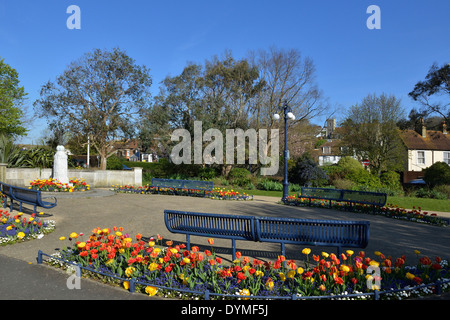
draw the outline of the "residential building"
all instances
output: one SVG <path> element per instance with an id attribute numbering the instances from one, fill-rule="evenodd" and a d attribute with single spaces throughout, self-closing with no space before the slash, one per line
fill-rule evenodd
<path id="1" fill-rule="evenodd" d="M 336 125 L 336 118 L 326 119 L 326 125 L 322 139 L 327 140 L 317 148 L 315 152 L 318 162 L 319 166 L 325 165 L 334 164 L 338 163 L 342 156 L 342 148 L 340 145 L 340 138 L 339 129 Z"/>
<path id="2" fill-rule="evenodd" d="M 424 172 L 422 171 L 437 162 L 444 162 L 450 165 L 450 137 L 444 122 L 442 126 L 442 131 L 432 130 L 427 130 L 422 119 L 421 119 L 416 130 L 405 130 L 401 132 L 401 137 L 406 147 L 407 159 L 403 176 L 403 183 L 410 183 L 415 180 L 423 178 Z"/>

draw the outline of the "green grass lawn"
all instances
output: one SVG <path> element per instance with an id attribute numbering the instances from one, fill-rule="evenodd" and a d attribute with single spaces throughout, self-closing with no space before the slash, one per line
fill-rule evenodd
<path id="1" fill-rule="evenodd" d="M 387 200 L 387 204 L 391 204 L 396 205 L 403 208 L 409 209 L 421 207 L 422 211 L 429 211 L 450 212 L 450 200 L 442 200 L 425 198 L 407 197 L 400 197 L 388 196 Z M 254 195 L 267 196 L 277 197 L 281 199 L 282 195 L 281 191 L 250 190 L 234 189 L 240 192 L 240 193 L 244 192 L 250 195 Z M 291 196 L 294 193 L 290 193 Z M 224 188 L 228 189 L 227 187 Z"/>
<path id="2" fill-rule="evenodd" d="M 426 198 L 406 197 L 400 197 L 388 196 L 387 200 L 387 204 L 391 203 L 400 207 L 411 209 L 415 206 L 416 210 L 419 206 L 423 211 L 433 211 L 446 212 L 450 212 L 450 200 L 443 200 Z"/>

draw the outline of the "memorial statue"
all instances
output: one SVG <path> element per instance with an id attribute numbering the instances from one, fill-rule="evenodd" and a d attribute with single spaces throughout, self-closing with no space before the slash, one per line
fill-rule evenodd
<path id="1" fill-rule="evenodd" d="M 57 145 L 57 151 L 54 157 L 53 174 L 53 178 L 58 181 L 64 184 L 68 184 L 69 183 L 68 172 L 68 157 L 66 152 L 64 146 L 59 145 L 58 147 Z"/>

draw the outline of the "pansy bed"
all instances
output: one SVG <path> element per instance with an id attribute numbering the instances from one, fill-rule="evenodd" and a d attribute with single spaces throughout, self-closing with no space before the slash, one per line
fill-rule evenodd
<path id="1" fill-rule="evenodd" d="M 37 215 L 33 213 L 28 219 L 24 217 L 22 211 L 14 215 L 6 210 L 0 210 L 0 245 L 5 245 L 34 239 L 38 239 L 55 230 L 55 222 L 52 220 L 43 221 L 39 216 L 43 215 L 43 211 Z"/>

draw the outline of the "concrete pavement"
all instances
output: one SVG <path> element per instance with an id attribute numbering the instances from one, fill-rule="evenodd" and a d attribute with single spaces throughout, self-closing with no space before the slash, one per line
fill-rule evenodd
<path id="1" fill-rule="evenodd" d="M 7 246 L 0 247 L 0 265 L 8 270 L 7 275 L 0 273 L 0 299 L 89 299 L 133 299 L 137 298 L 154 299 L 141 295 L 130 294 L 123 289 L 113 288 L 83 279 L 82 290 L 67 289 L 66 282 L 69 275 L 43 265 L 36 265 L 37 250 L 50 254 L 70 245 L 69 240 L 59 241 L 60 236 L 68 237 L 71 232 L 83 233 L 86 239 L 93 228 L 120 226 L 124 228 L 124 233 L 129 233 L 132 237 L 138 233 L 147 238 L 160 234 L 166 239 L 185 242 L 185 236 L 178 234 L 170 234 L 165 227 L 163 216 L 164 209 L 229 214 L 321 219 L 364 220 L 370 221 L 371 225 L 369 245 L 365 250 L 369 256 L 375 251 L 380 251 L 387 256 L 391 255 L 394 259 L 403 254 L 407 256 L 407 263 L 416 264 L 415 249 L 430 257 L 439 256 L 443 258 L 450 258 L 450 227 L 439 227 L 369 215 L 318 208 L 284 206 L 276 203 L 280 199 L 269 197 L 257 197 L 252 201 L 227 201 L 178 196 L 130 194 L 118 194 L 100 189 L 84 194 L 57 194 L 58 204 L 54 209 L 45 210 L 44 218 L 54 220 L 56 224 L 56 230 L 43 238 Z M 280 254 L 280 245 L 272 244 L 237 241 L 237 248 L 243 254 L 269 260 L 274 259 Z M 225 260 L 231 260 L 231 240 L 215 239 L 214 251 Z M 301 246 L 286 245 L 286 258 L 300 260 L 304 258 Z M 207 239 L 203 237 L 191 237 L 191 243 L 208 249 Z M 312 252 L 317 254 L 322 251 L 335 252 L 334 248 L 312 247 Z M 25 287 L 34 291 L 24 294 Z M 31 214 L 25 208 L 24 214 Z"/>

